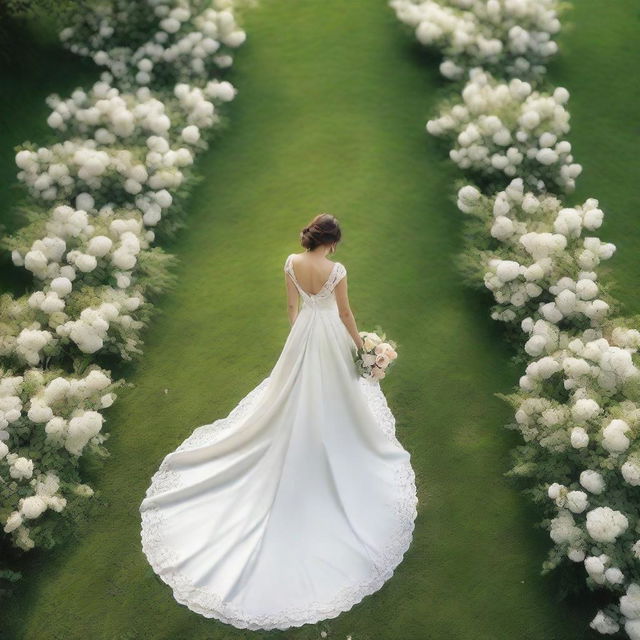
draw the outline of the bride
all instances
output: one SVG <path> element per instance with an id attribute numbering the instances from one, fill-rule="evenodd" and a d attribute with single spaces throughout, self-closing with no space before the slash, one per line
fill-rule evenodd
<path id="1" fill-rule="evenodd" d="M 338 221 L 330 214 L 319 214 L 301 232 L 301 244 L 307 251 L 288 255 L 284 268 L 291 328 L 280 355 L 269 375 L 246 395 L 226 417 L 199 427 L 161 463 L 140 506 L 142 550 L 156 574 L 172 588 L 175 600 L 196 612 L 243 629 L 284 629 L 335 617 L 380 588 L 392 575 L 411 543 L 418 500 L 410 456 L 395 437 L 395 421 L 378 382 L 371 382 L 359 375 L 352 357 L 363 344 L 348 302 L 346 267 L 327 258 L 342 236 Z"/>

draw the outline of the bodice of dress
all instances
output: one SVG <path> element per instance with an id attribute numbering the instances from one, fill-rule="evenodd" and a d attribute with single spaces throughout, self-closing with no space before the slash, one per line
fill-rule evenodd
<path id="1" fill-rule="evenodd" d="M 315 294 L 311 294 L 305 291 L 300 285 L 296 279 L 292 264 L 292 256 L 296 254 L 290 254 L 287 258 L 284 265 L 284 270 L 291 278 L 296 287 L 299 292 L 305 306 L 321 309 L 321 308 L 334 309 L 336 308 L 335 294 L 334 290 L 339 281 L 346 275 L 346 269 L 341 263 L 336 261 L 328 278 L 320 290 Z"/>

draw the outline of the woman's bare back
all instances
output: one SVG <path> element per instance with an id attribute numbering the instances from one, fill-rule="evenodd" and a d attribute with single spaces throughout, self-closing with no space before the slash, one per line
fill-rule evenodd
<path id="1" fill-rule="evenodd" d="M 309 252 L 293 254 L 295 257 L 291 259 L 291 264 L 295 277 L 299 284 L 304 290 L 312 295 L 316 294 L 320 291 L 327 281 L 332 272 L 335 262 L 323 257 L 316 257 L 309 254 Z"/>

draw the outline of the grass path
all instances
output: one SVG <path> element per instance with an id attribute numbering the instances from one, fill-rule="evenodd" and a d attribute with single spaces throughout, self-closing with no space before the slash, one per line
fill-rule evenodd
<path id="1" fill-rule="evenodd" d="M 192 197 L 190 223 L 171 249 L 180 256 L 179 287 L 163 299 L 163 312 L 147 334 L 145 356 L 131 379 L 137 387 L 123 394 L 108 415 L 111 458 L 94 483 L 108 504 L 77 541 L 53 552 L 32 552 L 19 596 L 5 608 L 1 633 L 12 640 L 205 640 L 251 638 L 316 639 L 323 628 L 335 639 L 351 634 L 354 640 L 582 640 L 591 611 L 554 602 L 554 580 L 537 575 L 547 548 L 547 533 L 531 528 L 536 515 L 502 475 L 517 435 L 502 429 L 510 411 L 492 393 L 509 390 L 521 373 L 509 365 L 510 350 L 504 345 L 497 325 L 487 317 L 487 299 L 463 289 L 451 261 L 460 246 L 460 220 L 449 197 L 451 181 L 460 174 L 422 130 L 444 87 L 433 61 L 406 35 L 384 0 L 264 0 L 245 17 L 248 40 L 239 52 L 231 79 L 240 91 L 231 111 L 231 126 L 199 163 L 206 178 Z M 400 439 L 412 455 L 420 499 L 414 542 L 395 575 L 382 589 L 334 620 L 286 632 L 246 632 L 197 615 L 177 603 L 146 562 L 139 544 L 139 503 L 162 457 L 183 441 L 195 427 L 227 414 L 271 370 L 288 333 L 282 265 L 287 254 L 297 250 L 297 231 L 315 212 L 332 211 L 343 224 L 344 238 L 336 257 L 349 268 L 352 307 L 361 330 L 379 323 L 400 343 L 401 355 L 395 372 L 384 384 Z M 587 133 L 578 158 L 590 171 Z M 568 77 L 576 120 L 580 121 L 574 82 Z M 581 9 L 578 25 L 596 20 Z M 567 36 L 577 48 L 580 33 Z"/>
<path id="2" fill-rule="evenodd" d="M 564 18 L 568 28 L 562 39 L 562 55 L 555 58 L 550 68 L 550 77 L 556 85 L 565 85 L 572 94 L 568 105 L 571 115 L 571 140 L 575 157 L 583 166 L 583 173 L 577 180 L 575 202 L 582 202 L 589 197 L 597 198 L 606 216 L 600 235 L 604 240 L 616 243 L 617 253 L 606 265 L 616 283 L 611 292 L 623 302 L 629 313 L 640 314 L 640 300 L 638 285 L 640 281 L 640 227 L 639 223 L 640 191 L 638 187 L 640 136 L 640 78 L 630 70 L 640 68 L 640 49 L 637 45 L 637 34 L 640 27 L 640 8 L 635 0 L 620 0 L 605 7 L 596 0 L 579 0 Z"/>

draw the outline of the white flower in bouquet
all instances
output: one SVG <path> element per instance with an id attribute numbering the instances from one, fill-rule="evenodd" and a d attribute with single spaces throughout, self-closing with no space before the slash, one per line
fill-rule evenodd
<path id="1" fill-rule="evenodd" d="M 87 254 L 97 257 L 104 257 L 111 249 L 113 245 L 113 241 L 109 237 L 102 235 L 98 235 L 91 238 L 87 247 Z"/>
<path id="2" fill-rule="evenodd" d="M 376 346 L 382 342 L 382 338 L 373 332 L 360 332 L 360 334 L 363 339 L 364 344 L 364 348 L 366 351 L 370 351 Z"/>
<path id="3" fill-rule="evenodd" d="M 370 381 L 375 381 L 380 380 L 386 376 L 386 372 L 393 363 L 397 357 L 396 344 L 394 341 L 386 339 L 386 335 L 378 328 L 379 333 L 362 331 L 359 334 L 363 341 L 363 348 L 357 350 L 354 359 L 359 374 L 366 379 Z"/>
<path id="4" fill-rule="evenodd" d="M 465 185 L 458 191 L 457 198 L 457 205 L 460 210 L 467 213 L 472 212 L 475 208 L 477 204 L 481 201 L 482 195 L 478 188 L 472 185 Z"/>

